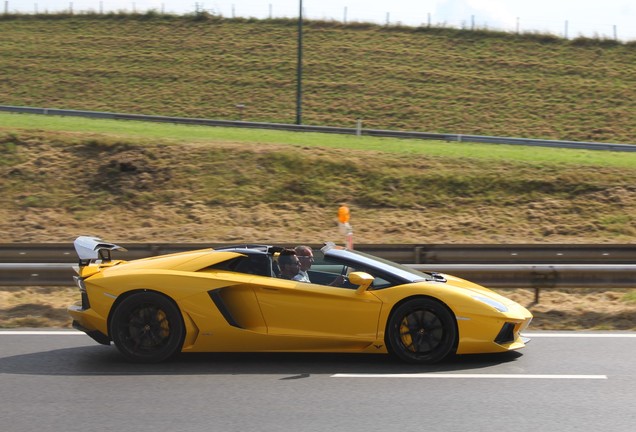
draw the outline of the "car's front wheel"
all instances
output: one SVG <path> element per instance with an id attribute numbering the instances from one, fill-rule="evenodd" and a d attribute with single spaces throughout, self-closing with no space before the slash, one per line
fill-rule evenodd
<path id="1" fill-rule="evenodd" d="M 386 343 L 391 353 L 403 360 L 410 363 L 426 364 L 440 361 L 454 350 L 457 336 L 457 330 L 453 314 L 442 304 L 435 300 L 427 298 L 415 298 L 400 305 L 392 313 L 387 326 L 386 337 Z"/>
<path id="2" fill-rule="evenodd" d="M 131 295 L 123 300 L 115 309 L 111 318 L 110 327 L 110 335 L 115 345 L 124 356 L 131 361 L 151 363 L 159 362 L 167 359 L 181 350 L 185 335 L 185 329 L 179 309 L 171 300 L 160 294 L 153 292 L 139 292 Z"/>

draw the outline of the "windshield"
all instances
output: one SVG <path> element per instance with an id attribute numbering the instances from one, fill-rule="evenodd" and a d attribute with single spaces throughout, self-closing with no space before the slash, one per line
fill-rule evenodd
<path id="1" fill-rule="evenodd" d="M 322 250 L 326 257 L 335 258 L 339 258 L 347 260 L 385 272 L 389 273 L 406 281 L 411 282 L 415 282 L 425 280 L 435 280 L 435 278 L 431 275 L 391 261 L 358 251 L 348 250 L 341 247 L 331 245 L 327 245 Z"/>

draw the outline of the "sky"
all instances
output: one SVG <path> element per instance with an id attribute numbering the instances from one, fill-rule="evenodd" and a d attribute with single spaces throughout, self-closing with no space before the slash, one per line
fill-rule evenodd
<path id="1" fill-rule="evenodd" d="M 311 19 L 399 24 L 413 26 L 428 25 L 461 28 L 486 28 L 496 30 L 550 33 L 571 39 L 580 36 L 599 37 L 629 41 L 636 41 L 636 2 L 632 0 L 407 0 L 380 1 L 376 0 L 302 0 L 304 16 Z M 300 0 L 0 0 L 4 12 L 41 13 L 73 10 L 76 14 L 83 11 L 102 12 L 114 11 L 143 12 L 150 10 L 178 14 L 191 13 L 198 9 L 227 17 L 253 17 L 257 18 L 280 17 L 298 17 Z"/>

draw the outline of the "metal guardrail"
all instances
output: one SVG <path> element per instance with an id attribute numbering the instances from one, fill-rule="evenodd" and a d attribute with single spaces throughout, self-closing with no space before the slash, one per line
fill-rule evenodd
<path id="1" fill-rule="evenodd" d="M 636 244 L 357 244 L 356 249 L 382 258 L 401 263 L 424 264 L 636 264 Z M 0 263 L 74 263 L 78 261 L 72 242 L 66 243 L 43 243 L 39 244 L 21 243 L 0 243 Z M 125 253 L 113 252 L 114 257 L 129 260 L 165 254 L 205 248 L 227 246 L 227 243 L 130 243 L 116 242 L 129 250 Z M 315 249 L 319 249 L 322 244 L 308 244 Z M 279 244 L 283 246 L 292 247 L 296 244 Z"/>
<path id="2" fill-rule="evenodd" d="M 500 264 L 410 264 L 413 268 L 426 272 L 433 271 L 453 275 L 492 288 L 521 288 L 534 289 L 534 303 L 539 303 L 541 290 L 555 288 L 636 288 L 636 265 L 574 265 L 570 264 L 556 265 Z M 0 263 L 0 286 L 61 286 L 72 285 L 72 277 L 76 274 L 71 263 Z"/>
<path id="3" fill-rule="evenodd" d="M 130 120 L 211 126 L 250 128 L 304 132 L 313 132 L 371 136 L 449 141 L 450 142 L 466 142 L 551 147 L 596 150 L 636 152 L 636 144 L 626 144 L 532 139 L 509 137 L 498 137 L 473 135 L 399 131 L 357 128 L 352 128 L 255 122 L 160 116 L 91 111 L 69 110 L 62 109 L 0 105 L 0 111 L 19 113 L 66 116 L 120 120 Z"/>
<path id="4" fill-rule="evenodd" d="M 438 272 L 453 275 L 492 287 L 519 288 L 579 288 L 583 287 L 636 288 L 636 265 L 579 265 L 573 264 L 551 265 L 513 264 L 406 264 L 411 267 L 424 272 Z M 74 264 L 66 263 L 0 263 L 0 286 L 56 286 L 73 285 Z"/>
<path id="5" fill-rule="evenodd" d="M 384 258 L 403 263 L 426 272 L 432 271 L 449 274 L 493 288 L 523 288 L 534 289 L 537 303 L 542 289 L 559 288 L 636 288 L 636 245 L 475 245 L 368 245 L 357 245 L 357 249 Z M 0 286 L 57 286 L 72 285 L 73 267 L 77 260 L 72 244 L 66 243 L 31 245 L 33 244 L 0 244 Z M 220 246 L 216 244 L 121 244 L 129 250 L 125 253 L 113 252 L 114 257 L 129 260 L 189 250 Z M 316 248 L 321 245 L 309 245 Z"/>

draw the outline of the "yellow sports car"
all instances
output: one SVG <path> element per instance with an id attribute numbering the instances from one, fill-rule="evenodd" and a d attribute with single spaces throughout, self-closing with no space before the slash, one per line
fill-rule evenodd
<path id="1" fill-rule="evenodd" d="M 487 353 L 510 351 L 524 347 L 527 339 L 520 336 L 533 317 L 524 307 L 481 286 L 449 275 L 421 273 L 405 266 L 329 243 L 315 253 L 315 260 L 301 281 L 282 278 L 279 262 L 288 251 L 276 246 L 248 245 L 198 250 L 130 261 L 112 260 L 111 251 L 124 249 L 95 237 L 77 237 L 74 244 L 80 260 L 76 282 L 81 292 L 82 304 L 68 307 L 74 327 L 85 332 L 99 343 L 108 344 L 112 341 L 127 359 L 139 362 L 160 362 L 180 352 L 334 352 L 389 353 L 409 363 L 434 363 L 452 354 Z"/>

